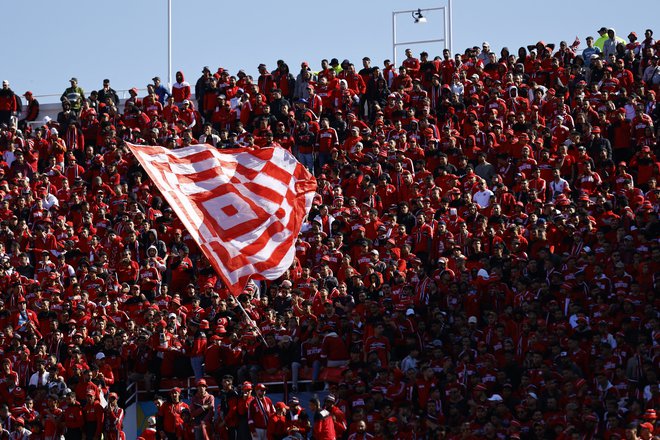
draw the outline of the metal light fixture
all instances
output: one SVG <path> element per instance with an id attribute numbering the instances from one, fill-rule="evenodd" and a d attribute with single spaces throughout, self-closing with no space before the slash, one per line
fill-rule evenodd
<path id="1" fill-rule="evenodd" d="M 427 21 L 426 17 L 423 16 L 420 8 L 417 11 L 412 13 L 413 18 L 415 23 L 426 23 Z"/>

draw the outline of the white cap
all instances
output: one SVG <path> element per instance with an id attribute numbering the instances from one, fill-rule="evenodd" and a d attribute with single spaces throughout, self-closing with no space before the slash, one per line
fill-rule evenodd
<path id="1" fill-rule="evenodd" d="M 97 353 L 95 358 L 98 360 L 103 359 L 105 358 L 105 354 L 102 352 L 98 352 L 100 353 Z"/>
<path id="2" fill-rule="evenodd" d="M 503 398 L 498 394 L 494 394 L 486 400 L 493 402 L 499 402 L 503 401 Z"/>
<path id="3" fill-rule="evenodd" d="M 475 325 L 478 321 L 477 317 L 475 316 L 470 316 L 468 319 L 468 323 L 475 323 Z"/>
<path id="4" fill-rule="evenodd" d="M 406 310 L 406 316 L 408 316 L 415 315 L 415 311 L 411 308 L 410 308 Z"/>

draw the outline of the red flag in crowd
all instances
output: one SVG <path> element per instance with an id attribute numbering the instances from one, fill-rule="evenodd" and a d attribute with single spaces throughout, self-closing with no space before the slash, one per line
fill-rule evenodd
<path id="1" fill-rule="evenodd" d="M 153 146 L 142 146 L 127 144 L 234 296 L 240 294 L 249 279 L 276 279 L 291 265 L 295 254 L 295 242 L 305 216 L 309 211 L 316 188 L 316 179 L 286 150 L 281 148 L 219 150 L 209 145 L 196 145 L 174 150 Z"/>

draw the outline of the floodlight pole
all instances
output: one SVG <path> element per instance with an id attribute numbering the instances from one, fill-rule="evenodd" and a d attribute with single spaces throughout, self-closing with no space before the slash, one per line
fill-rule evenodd
<path id="1" fill-rule="evenodd" d="M 168 6 L 167 4 L 168 11 L 168 15 L 167 44 L 168 70 L 167 68 L 168 80 L 168 89 L 171 90 L 172 84 L 172 41 L 171 37 L 172 31 L 172 0 L 168 0 Z"/>
<path id="2" fill-rule="evenodd" d="M 452 4 L 452 0 L 448 0 L 447 7 L 447 22 L 446 26 L 447 42 L 447 46 L 449 50 L 451 55 L 453 56 L 453 36 L 452 31 L 453 27 Z"/>

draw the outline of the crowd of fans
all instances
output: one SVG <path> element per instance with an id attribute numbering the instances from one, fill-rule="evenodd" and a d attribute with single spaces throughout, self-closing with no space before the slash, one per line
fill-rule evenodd
<path id="1" fill-rule="evenodd" d="M 74 77 L 62 96 L 62 112 L 45 126 L 37 125 L 38 103 L 29 91 L 25 95 L 30 112 L 18 122 L 20 100 L 5 80 L 0 96 L 0 195 L 0 438 L 66 439 L 121 439 L 126 384 L 137 381 L 159 408 L 141 437 L 176 439 L 338 439 L 652 439 L 660 397 L 658 378 L 660 331 L 657 294 L 660 271 L 658 161 L 659 44 L 649 29 L 641 42 L 632 31 L 625 41 L 605 27 L 580 52 L 579 43 L 538 44 L 496 54 L 487 43 L 454 56 L 447 50 L 433 59 L 423 51 L 418 60 L 409 49 L 401 66 L 373 66 L 366 56 L 358 69 L 348 60 L 323 60 L 318 73 L 306 61 L 294 72 L 281 60 L 273 71 L 261 63 L 258 76 L 205 68 L 193 87 L 179 71 L 171 91 L 154 78 L 145 97 L 135 88 L 123 105 L 108 80 L 88 97 Z M 280 146 L 291 150 L 318 178 L 318 193 L 296 245 L 296 261 L 278 281 L 249 284 L 238 298 L 231 296 L 123 142 L 178 148 L 204 141 L 219 148 Z M 180 400 L 189 392 L 178 387 L 153 396 L 171 378 L 186 378 L 194 374 L 196 391 L 189 404 Z M 262 382 L 286 380 L 292 391 L 286 402 L 272 403 Z M 302 410 L 297 395 L 326 387 L 332 394 Z M 208 381 L 217 383 L 218 392 L 209 392 Z"/>

